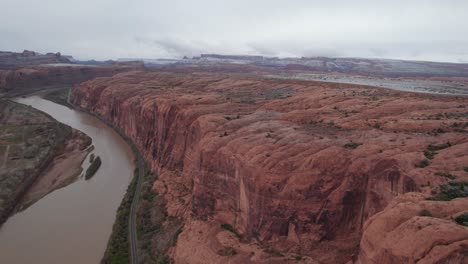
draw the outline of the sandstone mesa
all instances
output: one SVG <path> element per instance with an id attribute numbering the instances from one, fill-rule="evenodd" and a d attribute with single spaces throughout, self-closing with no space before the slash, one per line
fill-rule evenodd
<path id="1" fill-rule="evenodd" d="M 458 181 L 467 181 L 468 173 L 463 169 L 468 163 L 467 107 L 468 99 L 464 97 L 409 93 L 363 86 L 292 80 L 276 80 L 230 74 L 198 72 L 187 73 L 135 71 L 116 75 L 111 78 L 98 78 L 75 87 L 72 94 L 72 102 L 99 115 L 122 129 L 135 143 L 159 176 L 153 188 L 166 198 L 169 215 L 184 219 L 185 225 L 177 243 L 170 252 L 176 261 L 184 264 L 186 257 L 179 246 L 199 248 L 200 254 L 192 254 L 193 264 L 209 260 L 216 263 L 225 261 L 212 253 L 221 249 L 226 241 L 220 238 L 219 223 L 229 223 L 243 238 L 234 245 L 239 253 L 231 259 L 235 263 L 283 261 L 289 256 L 304 256 L 304 261 L 334 263 L 353 261 L 376 264 L 381 259 L 414 263 L 419 260 L 454 259 L 466 262 L 466 242 L 451 240 L 444 245 L 454 250 L 430 249 L 427 245 L 437 245 L 438 236 L 426 235 L 420 249 L 394 249 L 388 245 L 401 238 L 411 245 L 420 235 L 409 233 L 416 226 L 432 223 L 432 227 L 458 233 L 462 240 L 465 228 L 447 219 L 448 214 L 461 213 L 468 197 L 449 202 L 433 201 L 429 207 L 434 208 L 442 204 L 448 210 L 435 218 L 417 217 L 417 209 L 403 216 L 389 204 L 400 195 L 409 192 L 420 192 L 427 197 L 438 191 L 438 186 L 449 182 L 448 178 L 439 176 L 441 172 L 456 176 Z M 256 254 L 251 248 L 256 246 L 273 247 L 287 255 L 273 257 Z M 440 145 L 449 142 L 449 146 L 435 152 L 428 161 L 426 151 L 429 145 Z M 406 228 L 389 225 L 391 221 L 406 222 Z M 382 240 L 378 235 L 389 231 L 390 235 Z M 199 236 L 193 235 L 193 228 L 199 229 Z M 215 223 L 204 226 L 199 220 Z M 428 162 L 425 167 L 417 165 L 424 160 Z M 202 239 L 207 231 L 212 237 Z M 404 207 L 413 205 L 400 203 Z"/>

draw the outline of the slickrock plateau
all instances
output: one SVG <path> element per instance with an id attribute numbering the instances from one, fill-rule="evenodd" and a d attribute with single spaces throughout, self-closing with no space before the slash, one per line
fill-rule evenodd
<path id="1" fill-rule="evenodd" d="M 365 225 L 361 246 L 360 263 L 468 263 L 468 228 L 458 224 L 452 219 L 464 212 L 468 212 L 468 199 L 456 199 L 448 202 L 432 201 L 426 201 L 421 193 L 409 193 L 404 195 L 396 197 L 386 209 L 370 218 Z M 420 216 L 422 211 L 428 212 L 427 215 Z"/>
<path id="2" fill-rule="evenodd" d="M 468 98 L 403 92 L 355 85 L 295 80 L 266 79 L 247 75 L 197 72 L 188 73 L 134 71 L 87 81 L 74 88 L 72 94 L 73 103 L 105 118 L 132 138 L 158 177 L 152 187 L 163 199 L 153 206 L 165 205 L 169 217 L 181 219 L 184 225 L 176 244 L 166 252 L 178 263 L 256 263 L 283 263 L 288 260 L 310 263 L 344 263 L 358 260 L 364 263 L 387 263 L 446 260 L 466 260 L 466 228 L 449 218 L 467 209 L 467 197 L 451 201 L 424 201 L 424 197 L 435 196 L 449 182 L 468 181 Z M 156 231 L 149 246 L 156 249 L 163 239 Z M 431 210 L 433 217 L 418 217 L 419 210 Z M 421 192 L 401 196 L 408 192 Z M 157 221 L 152 213 L 151 221 Z"/>

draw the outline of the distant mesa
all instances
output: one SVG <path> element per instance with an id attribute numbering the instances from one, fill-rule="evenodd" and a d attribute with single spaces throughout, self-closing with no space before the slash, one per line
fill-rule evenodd
<path id="1" fill-rule="evenodd" d="M 24 51 L 20 53 L 10 52 L 4 52 L 0 51 L 0 69 L 7 70 L 12 70 L 24 67 L 45 64 L 51 64 L 64 63 L 69 64 L 74 62 L 74 59 L 70 56 L 64 56 L 59 52 L 55 53 L 51 53 L 41 54 L 37 52 L 28 50 L 24 50 Z"/>

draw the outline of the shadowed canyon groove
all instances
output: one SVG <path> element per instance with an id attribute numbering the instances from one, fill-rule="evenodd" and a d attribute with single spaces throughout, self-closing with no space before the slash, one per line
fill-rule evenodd
<path id="1" fill-rule="evenodd" d="M 0 229 L 0 263 L 97 263 L 102 259 L 115 218 L 115 214 L 133 175 L 134 164 L 132 151 L 125 141 L 114 131 L 96 118 L 34 96 L 26 98 L 17 99 L 18 102 L 28 105 L 47 113 L 57 120 L 83 132 L 92 138 L 95 149 L 93 153 L 102 158 L 102 165 L 91 180 L 86 181 L 82 178 L 76 182 L 64 188 L 52 192 L 25 210 L 10 217 Z"/>
<path id="2" fill-rule="evenodd" d="M 462 179 L 468 177 L 462 166 L 468 163 L 467 109 L 468 99 L 463 97 L 416 94 L 354 85 L 286 80 L 274 80 L 225 74 L 157 72 L 132 72 L 86 82 L 73 89 L 72 99 L 74 103 L 106 118 L 132 138 L 152 167 L 160 176 L 153 186 L 167 201 L 168 214 L 185 218 L 186 224 L 171 254 L 177 263 L 189 259 L 195 263 L 202 263 L 208 255 L 212 263 L 220 263 L 224 260 L 196 238 L 189 235 L 201 219 L 231 224 L 241 235 L 245 243 L 256 241 L 274 246 L 284 252 L 292 252 L 330 263 L 342 263 L 356 257 L 364 221 L 385 208 L 393 198 L 402 193 L 417 191 L 429 194 L 434 186 L 446 183 L 447 179 L 434 174 L 439 171 L 456 174 Z M 414 165 L 425 159 L 424 150 L 431 144 L 442 144 L 449 141 L 451 146 L 438 152 L 424 168 Z M 248 252 L 241 252 L 232 259 L 235 263 L 252 260 Z"/>

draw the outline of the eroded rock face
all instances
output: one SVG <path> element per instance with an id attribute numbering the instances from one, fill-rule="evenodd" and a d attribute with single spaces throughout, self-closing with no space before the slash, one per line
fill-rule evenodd
<path id="1" fill-rule="evenodd" d="M 364 226 L 364 231 L 362 236 L 360 253 L 358 262 L 363 264 L 372 263 L 468 263 L 468 228 L 457 223 L 451 218 L 468 211 L 468 198 L 461 198 L 450 201 L 429 201 L 420 193 L 409 193 L 395 198 L 387 208 L 369 219 Z M 423 210 L 427 211 L 431 216 L 420 216 Z"/>
<path id="2" fill-rule="evenodd" d="M 271 243 L 284 252 L 291 251 L 313 256 L 322 261 L 332 263 L 346 262 L 356 254 L 363 224 L 371 216 L 384 209 L 393 198 L 402 193 L 420 191 L 427 193 L 448 179 L 434 174 L 441 171 L 464 177 L 468 174 L 462 170 L 468 162 L 468 137 L 466 133 L 468 118 L 468 98 L 405 93 L 376 88 L 327 83 L 269 79 L 208 73 L 132 72 L 86 82 L 73 90 L 73 102 L 96 113 L 109 120 L 131 137 L 160 176 L 155 186 L 168 201 L 168 213 L 186 217 L 191 214 L 198 219 L 213 219 L 218 222 L 232 224 L 243 237 L 243 241 L 260 241 Z M 438 151 L 426 168 L 414 166 L 426 158 L 423 152 L 429 144 L 445 144 L 449 140 L 450 147 Z M 328 241 L 348 241 L 328 247 L 319 247 Z M 198 242 L 194 239 L 191 243 L 196 246 Z"/>

